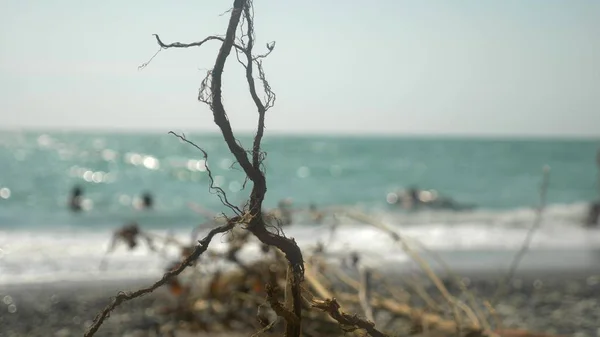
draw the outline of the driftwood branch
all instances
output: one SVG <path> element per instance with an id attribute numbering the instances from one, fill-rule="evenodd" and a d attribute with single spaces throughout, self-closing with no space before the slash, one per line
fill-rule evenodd
<path id="1" fill-rule="evenodd" d="M 187 44 L 177 42 L 166 45 L 156 34 L 155 37 L 161 49 L 172 48 L 185 48 L 203 45 L 206 41 L 217 40 L 222 42 L 213 67 L 207 74 L 201 85 L 199 96 L 199 100 L 208 104 L 213 114 L 214 122 L 219 128 L 230 151 L 253 185 L 248 206 L 244 211 L 247 221 L 247 229 L 257 237 L 264 244 L 276 247 L 284 253 L 290 265 L 292 272 L 290 278 L 293 303 L 293 312 L 298 318 L 298 322 L 291 324 L 286 321 L 286 336 L 300 336 L 301 298 L 300 282 L 302 281 L 304 271 L 302 253 L 294 240 L 268 231 L 262 215 L 262 205 L 267 189 L 265 176 L 261 168 L 264 155 L 261 151 L 261 142 L 263 137 L 265 113 L 273 104 L 275 100 L 275 96 L 270 89 L 260 62 L 267 55 L 272 51 L 274 44 L 266 45 L 269 50 L 266 54 L 256 57 L 252 55 L 254 43 L 254 35 L 252 2 L 248 0 L 234 0 L 226 32 L 225 37 L 210 36 L 201 41 Z M 258 124 L 250 159 L 247 152 L 236 139 L 223 104 L 222 77 L 226 61 L 233 47 L 245 55 L 248 62 L 246 66 L 246 77 L 249 87 L 249 92 L 258 111 Z M 253 71 L 255 64 L 259 70 L 259 77 L 263 83 L 263 87 L 266 91 L 267 100 L 264 104 L 257 94 Z M 248 40 L 243 46 L 236 44 L 236 31 L 243 16 L 246 27 L 241 36 Z"/>
<path id="2" fill-rule="evenodd" d="M 107 306 L 102 312 L 97 315 L 89 329 L 86 332 L 84 336 L 89 337 L 94 335 L 113 310 L 124 302 L 137 298 L 152 292 L 159 287 L 165 284 L 173 277 L 178 275 L 188 266 L 198 259 L 207 249 L 213 237 L 217 234 L 226 232 L 232 229 L 240 218 L 232 218 L 226 225 L 212 229 L 205 238 L 202 239 L 191 254 L 186 258 L 175 268 L 165 273 L 161 279 L 150 286 L 133 292 L 119 292 L 117 296 L 113 299 L 112 303 Z"/>
<path id="3" fill-rule="evenodd" d="M 283 318 L 289 324 L 300 324 L 299 317 L 292 312 L 285 308 L 284 305 L 277 300 L 278 290 L 275 285 L 268 284 L 266 288 L 267 296 L 267 301 L 278 316 Z"/>
<path id="4" fill-rule="evenodd" d="M 318 300 L 313 300 L 312 307 L 322 311 L 326 313 L 340 324 L 344 326 L 350 327 L 353 329 L 363 329 L 370 335 L 374 337 L 387 337 L 387 335 L 375 328 L 375 324 L 370 321 L 362 319 L 355 315 L 351 315 L 340 311 L 340 304 L 333 298 L 332 299 Z"/>

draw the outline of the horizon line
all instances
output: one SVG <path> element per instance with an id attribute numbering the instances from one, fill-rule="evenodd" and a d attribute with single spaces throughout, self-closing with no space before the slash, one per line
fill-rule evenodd
<path id="1" fill-rule="evenodd" d="M 369 131 L 365 132 L 347 131 L 343 130 L 335 131 L 331 130 L 305 131 L 265 130 L 265 137 L 271 136 L 312 137 L 332 137 L 355 138 L 425 138 L 429 139 L 433 138 L 444 139 L 450 138 L 457 139 L 487 139 L 512 140 L 600 140 L 600 135 L 582 134 L 534 134 L 512 133 L 464 133 L 454 132 L 444 133 L 422 132 L 375 132 Z M 90 133 L 120 133 L 143 134 L 157 134 L 162 133 L 167 134 L 172 131 L 185 129 L 181 127 L 174 127 L 162 129 L 157 128 L 87 127 L 58 127 L 54 126 L 46 127 L 6 127 L 0 126 L 0 131 L 5 132 L 41 132 Z M 220 130 L 211 130 L 195 128 L 188 128 L 187 133 L 191 133 L 196 134 L 201 133 L 211 135 L 221 135 Z M 237 135 L 246 137 L 254 135 L 255 131 L 245 130 L 234 131 Z"/>

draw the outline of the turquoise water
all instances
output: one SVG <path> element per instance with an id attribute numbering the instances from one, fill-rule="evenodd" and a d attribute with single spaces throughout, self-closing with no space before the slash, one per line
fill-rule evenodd
<path id="1" fill-rule="evenodd" d="M 310 202 L 322 206 L 355 206 L 388 224 L 404 235 L 446 255 L 455 268 L 507 268 L 514 253 L 520 246 L 535 217 L 534 207 L 538 205 L 542 168 L 550 166 L 550 181 L 542 225 L 534 237 L 531 247 L 535 251 L 524 264 L 530 268 L 562 263 L 563 267 L 599 266 L 600 231 L 581 227 L 588 202 L 598 197 L 596 154 L 600 140 L 496 140 L 492 139 L 292 136 L 268 135 L 264 141 L 266 177 L 269 185 L 265 206 L 274 207 L 280 199 L 291 197 L 296 207 L 306 207 Z M 113 230 L 130 221 L 136 221 L 145 229 L 161 235 L 169 231 L 182 241 L 189 242 L 191 228 L 208 220 L 191 210 L 188 203 L 192 202 L 216 213 L 226 210 L 208 189 L 208 180 L 199 151 L 166 133 L 146 133 L 3 132 L 0 136 L 0 283 L 53 280 L 158 276 L 170 259 L 159 259 L 142 247 L 130 253 L 122 247 L 111 254 L 109 267 L 101 273 L 98 269 Z M 343 254 L 355 248 L 374 263 L 405 263 L 408 259 L 386 235 L 373 228 L 345 220 L 329 250 Z M 217 134 L 187 134 L 189 138 L 209 152 L 208 163 L 219 186 L 226 190 L 232 202 L 242 204 L 246 199 L 250 189 L 242 190 L 244 176 Z M 477 205 L 474 210 L 461 212 L 443 211 L 402 212 L 385 203 L 387 192 L 410 185 L 435 189 L 459 202 Z M 328 228 L 300 220 L 285 231 L 304 248 L 328 237 Z M 70 190 L 75 184 L 83 187 L 87 210 L 79 214 L 68 212 L 67 201 Z M 156 207 L 150 211 L 138 211 L 132 206 L 145 190 L 154 194 Z M 216 240 L 210 247 L 224 248 L 223 240 Z M 254 256 L 256 246 L 243 256 Z M 241 138 L 242 144 L 248 144 L 251 138 Z M 556 259 L 557 255 L 565 257 L 562 262 Z"/>
<path id="2" fill-rule="evenodd" d="M 505 209 L 535 206 L 539 201 L 538 191 L 544 165 L 551 166 L 551 179 L 547 200 L 552 204 L 566 204 L 593 200 L 597 195 L 597 169 L 595 157 L 600 141 L 586 140 L 515 140 L 379 138 L 266 136 L 264 145 L 267 155 L 266 168 L 269 187 L 265 206 L 273 206 L 282 198 L 291 197 L 299 207 L 312 202 L 322 205 L 349 205 L 360 204 L 377 208 L 386 207 L 385 194 L 398 187 L 410 185 L 434 189 L 459 201 L 488 209 Z M 216 196 L 209 193 L 207 173 L 195 170 L 200 166 L 194 160 L 203 159 L 199 151 L 168 134 L 78 133 L 4 133 L 0 139 L 0 186 L 10 189 L 10 198 L 0 200 L 1 227 L 44 228 L 65 225 L 90 227 L 107 225 L 114 226 L 130 219 L 142 217 L 152 227 L 189 226 L 199 221 L 198 215 L 189 210 L 186 202 L 193 201 L 215 211 L 224 210 Z M 186 135 L 209 152 L 208 163 L 221 186 L 230 194 L 230 198 L 239 203 L 245 201 L 248 191 L 239 191 L 244 178 L 238 166 L 230 169 L 233 157 L 227 152 L 220 135 Z M 65 207 L 69 191 L 76 184 L 81 185 L 92 204 L 92 210 L 74 218 Z M 130 201 L 145 190 L 154 193 L 157 206 L 151 216 L 133 212 Z"/>

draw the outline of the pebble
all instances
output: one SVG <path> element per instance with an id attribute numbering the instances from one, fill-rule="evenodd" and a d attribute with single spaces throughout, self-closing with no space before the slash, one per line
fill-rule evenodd
<path id="1" fill-rule="evenodd" d="M 551 278 L 536 280 L 513 282 L 506 295 L 501 298 L 495 308 L 505 328 L 523 328 L 539 332 L 554 333 L 577 337 L 600 337 L 600 329 L 597 324 L 600 320 L 600 283 L 590 276 L 561 283 L 560 278 Z M 61 292 L 50 289 L 44 289 L 5 291 L 0 296 L 1 337 L 18 336 L 49 336 L 59 337 L 80 336 L 90 326 L 95 315 L 107 305 L 116 292 L 111 289 L 92 290 L 87 289 L 76 291 L 72 288 Z M 139 331 L 149 331 L 160 325 L 161 330 L 166 327 L 165 322 L 167 318 L 159 316 L 155 301 L 159 295 L 153 294 L 127 303 L 113 312 L 105 324 L 98 332 L 96 337 L 115 336 L 138 336 Z M 477 298 L 491 299 L 495 293 L 497 284 L 471 278 L 469 287 Z M 444 302 L 431 282 L 423 282 L 428 293 L 435 297 L 438 303 Z M 450 281 L 448 287 L 459 295 L 458 288 L 452 288 Z M 6 314 L 11 306 L 16 310 L 13 314 Z"/>
<path id="2" fill-rule="evenodd" d="M 59 330 L 53 335 L 56 337 L 67 337 L 71 336 L 71 332 L 68 328 L 64 328 Z"/>

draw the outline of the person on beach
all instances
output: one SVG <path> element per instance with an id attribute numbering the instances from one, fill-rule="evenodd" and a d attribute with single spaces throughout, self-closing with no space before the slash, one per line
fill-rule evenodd
<path id="1" fill-rule="evenodd" d="M 79 212 L 82 210 L 83 192 L 82 188 L 80 186 L 76 186 L 72 189 L 69 203 L 69 207 L 72 212 Z"/>
<path id="2" fill-rule="evenodd" d="M 145 233 L 140 230 L 139 226 L 136 222 L 132 222 L 125 225 L 120 229 L 114 232 L 113 237 L 109 245 L 107 252 L 108 253 L 112 252 L 116 247 L 119 242 L 123 242 L 127 244 L 128 248 L 131 250 L 138 246 L 138 240 L 140 237 L 144 239 L 152 251 L 156 250 L 154 246 L 151 238 Z"/>
<path id="3" fill-rule="evenodd" d="M 586 226 L 591 227 L 598 227 L 600 220 L 600 202 L 594 202 L 589 206 L 587 217 L 585 222 Z"/>

